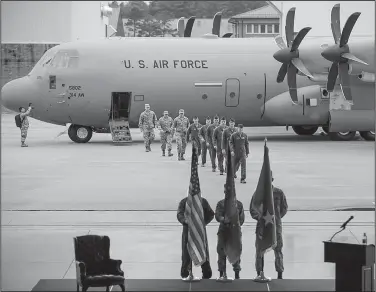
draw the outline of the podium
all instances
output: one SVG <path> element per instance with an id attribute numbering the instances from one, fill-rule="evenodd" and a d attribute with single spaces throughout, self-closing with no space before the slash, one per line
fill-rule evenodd
<path id="1" fill-rule="evenodd" d="M 374 275 L 375 253 L 375 245 L 354 244 L 324 241 L 324 262 L 336 263 L 335 272 L 335 291 L 340 292 L 357 292 L 374 291 Z"/>

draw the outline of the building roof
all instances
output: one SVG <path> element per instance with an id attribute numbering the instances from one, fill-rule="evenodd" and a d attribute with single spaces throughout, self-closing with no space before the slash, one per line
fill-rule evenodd
<path id="1" fill-rule="evenodd" d="M 269 1 L 267 1 L 267 5 L 247 12 L 233 16 L 229 21 L 237 19 L 260 18 L 278 18 L 281 16 L 281 12 L 274 4 Z"/>

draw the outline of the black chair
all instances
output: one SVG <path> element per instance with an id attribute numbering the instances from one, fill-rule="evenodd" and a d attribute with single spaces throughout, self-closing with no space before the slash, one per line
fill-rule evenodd
<path id="1" fill-rule="evenodd" d="M 108 236 L 89 235 L 74 237 L 74 243 L 76 266 L 76 270 L 77 290 L 78 292 L 81 285 L 83 292 L 87 291 L 89 287 L 106 287 L 106 291 L 108 292 L 110 286 L 119 285 L 123 292 L 125 291 L 125 282 L 124 273 L 121 269 L 122 260 L 118 260 L 110 259 L 110 240 Z"/>

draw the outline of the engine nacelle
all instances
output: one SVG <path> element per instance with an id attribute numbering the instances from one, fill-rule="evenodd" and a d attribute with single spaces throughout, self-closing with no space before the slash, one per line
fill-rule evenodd
<path id="1" fill-rule="evenodd" d="M 375 110 L 332 110 L 329 114 L 329 132 L 338 132 L 359 131 L 375 131 Z"/>
<path id="2" fill-rule="evenodd" d="M 375 75 L 374 73 L 370 73 L 362 71 L 361 74 L 358 75 L 358 79 L 364 82 L 371 83 L 375 83 Z"/>

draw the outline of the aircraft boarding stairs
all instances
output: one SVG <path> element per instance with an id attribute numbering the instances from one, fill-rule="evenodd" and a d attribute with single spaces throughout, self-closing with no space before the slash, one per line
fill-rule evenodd
<path id="1" fill-rule="evenodd" d="M 109 123 L 110 129 L 112 135 L 112 139 L 113 143 L 118 144 L 132 143 L 132 139 L 130 131 L 129 124 L 128 120 L 123 118 L 124 119 L 118 119 L 116 120 L 110 119 Z"/>

